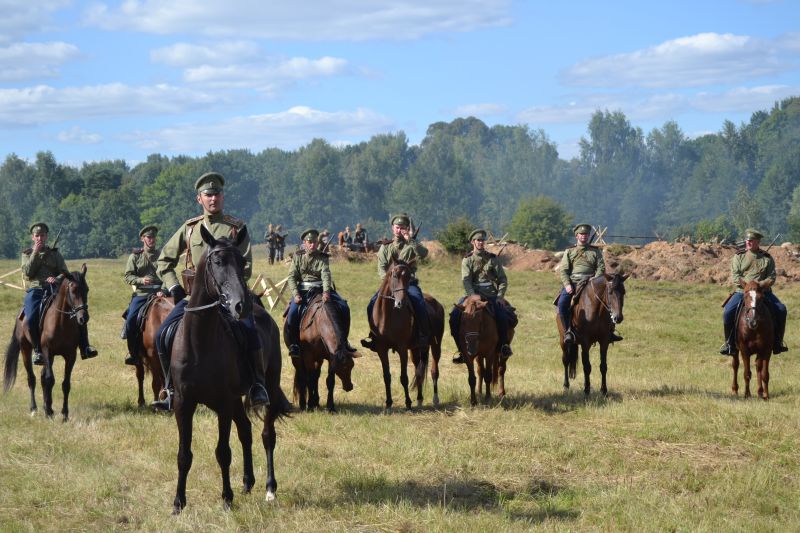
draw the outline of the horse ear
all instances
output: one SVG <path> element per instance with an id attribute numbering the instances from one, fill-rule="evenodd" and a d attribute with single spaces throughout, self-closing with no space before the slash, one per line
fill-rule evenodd
<path id="1" fill-rule="evenodd" d="M 201 236 L 204 242 L 210 246 L 213 247 L 216 241 L 214 237 L 203 224 L 200 224 L 200 230 Z"/>
<path id="2" fill-rule="evenodd" d="M 235 243 L 234 243 L 237 248 L 243 241 L 244 241 L 248 234 L 247 232 L 247 228 L 248 227 L 244 226 L 241 231 L 237 232 Z"/>
<path id="3" fill-rule="evenodd" d="M 87 267 L 86 263 L 83 263 L 81 269 L 81 273 L 84 277 L 87 271 Z"/>

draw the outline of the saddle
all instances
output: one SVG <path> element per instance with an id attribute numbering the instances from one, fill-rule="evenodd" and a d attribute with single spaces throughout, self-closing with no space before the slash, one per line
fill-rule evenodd
<path id="1" fill-rule="evenodd" d="M 225 318 L 224 323 L 228 331 L 235 340 L 238 348 L 237 353 L 241 354 L 245 354 L 249 347 L 248 345 L 247 334 L 243 325 L 228 314 L 222 313 Z M 182 314 L 175 318 L 165 326 L 160 337 L 156 341 L 159 348 L 164 353 L 171 354 L 172 349 L 179 324 L 183 321 L 184 315 Z M 244 361 L 245 357 L 242 357 L 240 362 Z M 250 365 L 249 360 L 245 364 Z"/>
<path id="2" fill-rule="evenodd" d="M 54 285 L 52 289 L 46 289 L 44 298 L 39 302 L 38 311 L 38 322 L 39 331 L 42 330 L 46 313 L 48 309 L 52 304 L 58 289 L 58 285 Z M 17 319 L 22 320 L 25 316 L 24 305 L 20 310 Z"/>
<path id="3" fill-rule="evenodd" d="M 586 278 L 576 284 L 575 289 L 570 300 L 570 307 L 573 307 L 578 301 L 582 292 L 588 284 L 591 278 Z M 560 289 L 553 301 L 553 306 L 557 305 L 559 297 L 561 293 Z"/>

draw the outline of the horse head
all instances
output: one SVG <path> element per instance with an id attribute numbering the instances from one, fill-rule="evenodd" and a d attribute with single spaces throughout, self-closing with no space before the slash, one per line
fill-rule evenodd
<path id="1" fill-rule="evenodd" d="M 61 290 L 65 293 L 64 297 L 65 307 L 69 307 L 63 311 L 71 318 L 75 318 L 78 324 L 81 326 L 89 322 L 88 303 L 88 293 L 89 289 L 85 277 L 87 267 L 84 262 L 80 271 L 76 271 L 64 274 L 64 280 L 61 286 Z"/>
<path id="2" fill-rule="evenodd" d="M 762 310 L 764 302 L 764 289 L 772 283 L 765 284 L 763 287 L 759 282 L 754 280 L 747 282 L 740 278 L 739 283 L 743 288 L 743 307 L 745 315 L 745 322 L 749 329 L 757 329 L 759 324 L 759 316 Z"/>
<path id="3" fill-rule="evenodd" d="M 197 267 L 197 276 L 204 280 L 202 285 L 209 298 L 216 298 L 220 306 L 228 310 L 236 320 L 248 317 L 252 311 L 252 301 L 249 290 L 244 279 L 244 258 L 238 247 L 243 242 L 247 235 L 246 227 L 239 231 L 234 240 L 224 237 L 217 239 L 201 224 L 200 229 L 201 236 L 207 247 L 203 254 Z"/>
<path id="4" fill-rule="evenodd" d="M 475 357 L 478 352 L 483 314 L 488 303 L 487 301 L 483 301 L 479 296 L 474 295 L 467 298 L 463 304 L 456 304 L 462 311 L 461 322 L 460 326 L 462 335 L 465 341 L 465 347 L 467 354 L 471 357 Z"/>
<path id="5" fill-rule="evenodd" d="M 629 273 L 623 275 L 617 272 L 605 275 L 606 291 L 606 303 L 611 319 L 614 324 L 618 324 L 622 323 L 624 319 L 623 310 L 625 292 L 624 281 L 628 279 Z"/>
<path id="6" fill-rule="evenodd" d="M 388 285 L 390 293 L 389 297 L 394 300 L 394 308 L 399 310 L 403 306 L 411 280 L 411 266 L 415 260 L 415 258 L 408 262 L 396 259 L 392 261 L 387 273 Z"/>
<path id="7" fill-rule="evenodd" d="M 354 368 L 354 362 L 353 357 L 346 349 L 341 349 L 339 353 L 331 360 L 335 374 L 339 377 L 344 391 L 349 392 L 353 390 L 353 384 L 351 378 L 352 369 Z"/>

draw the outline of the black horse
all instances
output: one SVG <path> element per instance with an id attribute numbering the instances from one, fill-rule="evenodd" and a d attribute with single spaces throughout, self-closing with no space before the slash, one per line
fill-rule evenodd
<path id="1" fill-rule="evenodd" d="M 202 403 L 217 413 L 218 421 L 218 442 L 215 454 L 222 472 L 224 508 L 229 508 L 233 498 L 229 477 L 231 454 L 229 443 L 231 424 L 235 422 L 243 450 L 244 492 L 248 493 L 255 483 L 251 450 L 252 438 L 251 424 L 242 399 L 249 385 L 240 372 L 242 362 L 235 321 L 253 315 L 262 347 L 260 359 L 254 364 L 261 365 L 265 375 L 265 383 L 271 402 L 264 417 L 262 439 L 267 459 L 266 500 L 274 500 L 277 487 L 274 474 L 273 454 L 276 441 L 275 420 L 289 413 L 292 407 L 280 387 L 281 358 L 278 326 L 262 306 L 255 305 L 243 277 L 244 259 L 237 247 L 246 235 L 246 229 L 238 234 L 236 242 L 226 238 L 216 239 L 201 225 L 201 236 L 208 246 L 198 262 L 193 290 L 182 322 L 178 328 L 172 354 L 170 368 L 175 390 L 174 410 L 179 433 L 178 468 L 178 483 L 172 514 L 179 514 L 186 504 L 186 480 L 192 461 L 191 445 L 193 418 L 197 406 Z"/>

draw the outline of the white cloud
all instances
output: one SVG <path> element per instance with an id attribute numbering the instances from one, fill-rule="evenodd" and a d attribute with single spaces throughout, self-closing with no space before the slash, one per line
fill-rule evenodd
<path id="1" fill-rule="evenodd" d="M 771 109 L 775 102 L 791 96 L 800 95 L 800 87 L 796 86 L 776 85 L 768 85 L 756 87 L 739 87 L 720 93 L 700 92 L 691 99 L 691 104 L 694 109 L 705 112 L 730 112 L 745 113 Z"/>
<path id="2" fill-rule="evenodd" d="M 704 33 L 675 39 L 646 49 L 582 61 L 568 69 L 562 75 L 563 81 L 570 86 L 623 87 L 629 86 L 655 88 L 676 87 L 693 87 L 722 83 L 734 83 L 742 80 L 778 74 L 790 68 L 789 61 L 783 58 L 780 47 L 760 39 L 730 34 Z"/>
<path id="3" fill-rule="evenodd" d="M 494 117 L 504 115 L 508 112 L 507 106 L 501 104 L 491 103 L 481 103 L 477 104 L 469 104 L 457 107 L 452 112 L 453 116 L 464 117 L 468 116 L 481 117 Z"/>
<path id="4" fill-rule="evenodd" d="M 100 134 L 89 132 L 78 126 L 73 126 L 72 128 L 59 132 L 56 136 L 57 140 L 65 143 L 78 144 L 99 144 L 103 139 Z"/>
<path id="5" fill-rule="evenodd" d="M 19 42 L 9 46 L 0 48 L 0 82 L 11 82 L 44 78 L 58 77 L 58 67 L 79 55 L 78 48 L 74 45 L 62 42 L 34 43 Z"/>
<path id="6" fill-rule="evenodd" d="M 343 40 L 354 41 L 374 39 L 406 40 L 443 32 L 466 32 L 487 27 L 510 25 L 510 0 L 395 0 L 388 2 L 369 0 L 240 0 L 233 7 L 230 0 L 174 0 L 167 2 L 160 0 L 126 0 L 119 7 L 103 3 L 96 4 L 85 12 L 85 23 L 109 30 L 131 30 L 164 35 L 177 33 L 221 37 L 241 37 L 300 40 Z"/>
<path id="7" fill-rule="evenodd" d="M 0 89 L 0 125 L 8 127 L 37 125 L 81 118 L 103 118 L 125 116 L 174 114 L 205 107 L 225 101 L 219 96 L 167 85 L 133 87 L 118 83 L 60 89 L 44 85 L 19 89 Z"/>
<path id="8" fill-rule="evenodd" d="M 125 137 L 145 150 L 193 154 L 206 152 L 212 149 L 229 149 L 248 148 L 256 152 L 268 147 L 278 147 L 284 149 L 295 149 L 306 144 L 315 138 L 323 138 L 337 144 L 358 142 L 378 133 L 384 133 L 395 129 L 393 122 L 386 117 L 367 109 L 358 109 L 354 111 L 326 112 L 298 105 L 283 112 L 236 117 L 218 122 L 201 124 L 196 123 L 176 125 L 172 127 L 146 132 L 136 132 Z"/>
<path id="9" fill-rule="evenodd" d="M 182 68 L 204 65 L 227 65 L 233 62 L 238 63 L 259 59 L 263 54 L 258 44 L 250 41 L 228 41 L 215 43 L 213 46 L 197 45 L 186 43 L 179 43 L 151 51 L 150 56 L 154 62 Z"/>
<path id="10" fill-rule="evenodd" d="M 50 14 L 55 11 L 70 4 L 71 0 L 1 0 L 0 5 L 0 43 L 7 43 L 18 40 L 26 35 L 45 29 L 50 25 Z"/>

